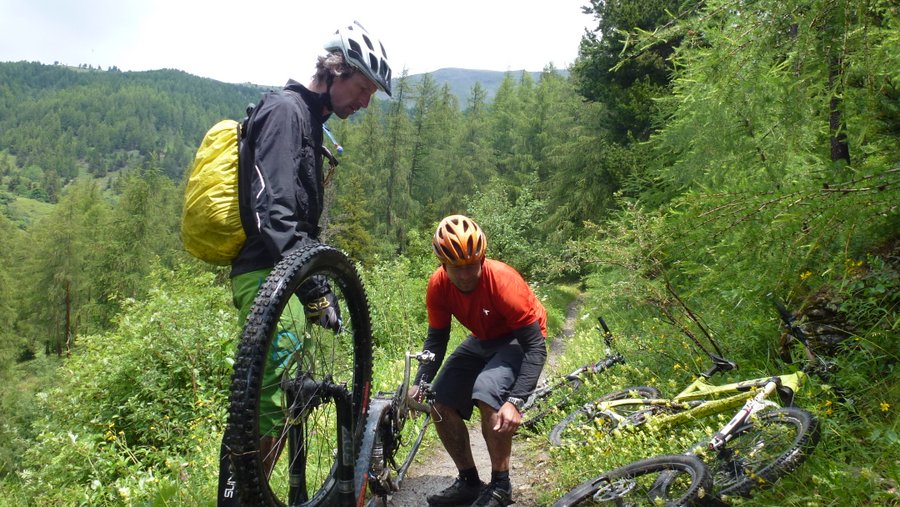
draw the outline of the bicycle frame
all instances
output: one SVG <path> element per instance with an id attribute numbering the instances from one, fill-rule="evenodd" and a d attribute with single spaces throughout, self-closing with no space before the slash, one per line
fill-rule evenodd
<path id="1" fill-rule="evenodd" d="M 732 383 L 719 385 L 710 384 L 704 376 L 696 379 L 677 395 L 671 398 L 646 399 L 642 398 L 628 398 L 597 403 L 597 409 L 614 419 L 619 424 L 628 424 L 627 418 L 616 413 L 616 407 L 629 405 L 664 406 L 678 411 L 671 414 L 653 414 L 646 421 L 658 427 L 678 425 L 730 409 L 736 407 L 758 393 L 762 388 L 766 397 L 777 388 L 787 390 L 786 396 L 791 397 L 805 381 L 807 375 L 799 370 L 798 372 L 770 377 L 764 377 Z"/>
<path id="2" fill-rule="evenodd" d="M 702 374 L 671 399 L 652 399 L 630 398 L 598 403 L 598 408 L 620 424 L 628 421 L 614 410 L 619 406 L 641 404 L 652 406 L 663 406 L 674 408 L 677 412 L 670 414 L 657 414 L 650 417 L 648 422 L 658 426 L 676 425 L 730 409 L 738 406 L 756 393 L 759 389 L 764 388 L 764 393 L 757 403 L 761 403 L 777 388 L 784 405 L 793 405 L 793 395 L 806 380 L 808 375 L 803 371 L 771 377 L 765 377 L 719 385 L 712 384 L 707 380 L 717 373 L 727 372 L 738 367 L 734 362 L 712 354 L 708 354 L 713 364 L 711 368 Z M 808 340 L 800 328 L 796 325 L 792 316 L 779 301 L 775 301 L 775 305 L 782 320 L 789 332 L 809 350 Z M 774 387 L 768 385 L 774 382 Z"/>

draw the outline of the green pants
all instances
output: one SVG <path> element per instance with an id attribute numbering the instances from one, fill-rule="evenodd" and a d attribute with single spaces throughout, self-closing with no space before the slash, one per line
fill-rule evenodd
<path id="1" fill-rule="evenodd" d="M 279 321 L 277 330 L 264 367 L 259 412 L 259 425 L 260 435 L 277 436 L 284 423 L 283 399 L 280 387 L 280 380 L 285 367 L 293 356 L 301 351 L 303 343 L 303 331 L 305 324 L 302 304 L 297 297 L 293 295 Z M 243 327 L 255 298 L 271 269 L 263 269 L 239 275 L 231 279 L 234 306 L 238 309 L 240 322 Z"/>

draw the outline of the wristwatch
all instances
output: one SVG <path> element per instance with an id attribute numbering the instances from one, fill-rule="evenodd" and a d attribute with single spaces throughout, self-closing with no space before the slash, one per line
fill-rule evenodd
<path id="1" fill-rule="evenodd" d="M 515 397 L 508 397 L 506 401 L 514 405 L 517 410 L 521 413 L 522 412 L 525 401 L 523 399 Z"/>

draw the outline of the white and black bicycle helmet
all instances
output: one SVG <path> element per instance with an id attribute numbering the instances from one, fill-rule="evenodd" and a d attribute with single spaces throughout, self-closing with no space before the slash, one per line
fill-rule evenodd
<path id="1" fill-rule="evenodd" d="M 372 37 L 359 22 L 355 21 L 351 25 L 340 28 L 335 32 L 333 37 L 324 47 L 328 52 L 340 51 L 348 63 L 360 71 L 376 84 L 377 88 L 391 97 L 391 70 L 384 47 L 378 39 Z"/>

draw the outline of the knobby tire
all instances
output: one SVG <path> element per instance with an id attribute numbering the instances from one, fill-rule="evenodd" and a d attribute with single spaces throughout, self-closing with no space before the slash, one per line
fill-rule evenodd
<path id="1" fill-rule="evenodd" d="M 374 448 L 380 443 L 382 430 L 391 414 L 392 407 L 390 400 L 373 398 L 370 402 L 363 431 L 357 459 L 354 468 L 354 489 L 357 499 L 356 505 L 362 505 L 362 500 L 367 492 L 369 478 L 375 464 Z"/>
<path id="2" fill-rule="evenodd" d="M 342 251 L 318 244 L 290 252 L 273 269 L 261 287 L 248 316 L 238 348 L 232 380 L 228 421 L 224 441 L 230 456 L 239 495 L 244 504 L 264 507 L 334 505 L 341 497 L 352 496 L 352 470 L 359 440 L 357 426 L 362 417 L 372 373 L 371 327 L 368 303 L 361 280 L 351 260 Z M 343 327 L 339 334 L 307 321 L 295 292 L 312 278 L 326 280 L 339 302 Z M 273 453 L 263 457 L 260 444 L 260 418 L 275 421 Z M 263 396 L 279 400 L 280 412 L 260 415 L 260 401 Z M 268 360 L 277 363 L 277 378 L 265 382 L 264 371 Z M 263 462 L 273 462 L 272 473 L 266 473 Z"/>
<path id="3" fill-rule="evenodd" d="M 387 499 L 401 488 L 402 483 L 421 445 L 426 429 L 430 422 L 430 415 L 424 415 L 421 423 L 413 419 L 409 413 L 406 417 L 397 417 L 397 400 L 373 398 L 370 404 L 354 474 L 356 481 L 357 505 L 361 505 L 368 491 L 370 499 L 366 505 L 372 507 L 386 504 Z"/>

